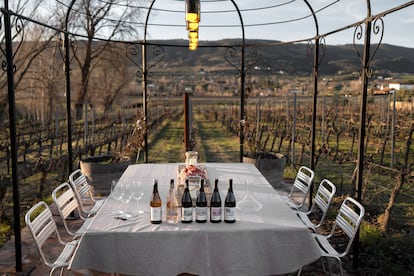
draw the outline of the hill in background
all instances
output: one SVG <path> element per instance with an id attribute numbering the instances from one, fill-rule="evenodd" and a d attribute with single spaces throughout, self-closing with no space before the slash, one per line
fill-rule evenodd
<path id="1" fill-rule="evenodd" d="M 277 43 L 276 41 L 253 40 L 247 40 L 246 45 L 254 45 L 247 47 L 246 56 L 246 62 L 248 65 L 250 59 L 249 54 L 251 49 L 255 49 L 258 55 L 258 61 L 253 64 L 258 69 L 273 73 L 284 73 L 292 75 L 308 75 L 312 70 L 312 57 L 308 56 L 308 44 L 289 44 L 269 45 Z M 241 40 L 232 40 L 231 39 L 218 41 L 201 41 L 199 48 L 195 51 L 189 51 L 186 45 L 189 41 L 181 40 L 174 40 L 152 41 L 150 43 L 159 43 L 163 45 L 179 45 L 181 46 L 163 47 L 166 53 L 166 57 L 163 61 L 165 68 L 180 67 L 190 67 L 199 66 L 205 68 L 218 66 L 222 68 L 234 69 L 225 59 L 226 46 L 239 44 Z M 381 44 L 370 65 L 373 70 L 379 74 L 387 76 L 396 73 L 406 73 L 410 74 L 414 73 L 414 49 L 386 44 Z M 342 74 L 347 74 L 360 71 L 362 64 L 352 44 L 344 45 L 327 45 L 326 50 L 319 69 L 321 74 L 329 75 Z M 363 52 L 362 45 L 356 45 L 361 56 Z M 371 52 L 373 52 L 376 45 L 371 45 Z M 270 46 L 259 46 L 266 44 Z M 236 49 L 236 54 L 240 51 Z"/>

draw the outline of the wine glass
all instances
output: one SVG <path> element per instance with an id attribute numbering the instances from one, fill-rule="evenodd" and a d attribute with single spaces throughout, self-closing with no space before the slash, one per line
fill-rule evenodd
<path id="1" fill-rule="evenodd" d="M 111 197 L 116 200 L 119 201 L 120 201 L 123 195 L 122 182 L 121 183 L 119 179 L 113 179 L 111 185 Z"/>
<path id="2" fill-rule="evenodd" d="M 120 199 L 122 203 L 123 203 L 127 206 L 132 197 L 131 192 L 131 185 L 132 183 L 121 182 L 121 185 L 122 195 Z"/>
<path id="3" fill-rule="evenodd" d="M 143 182 L 140 180 L 133 180 L 132 183 L 130 191 L 131 197 L 137 201 L 137 210 L 132 213 L 137 214 L 142 214 L 145 212 L 139 208 L 139 204 L 140 200 L 143 196 L 144 195 L 143 190 Z"/>

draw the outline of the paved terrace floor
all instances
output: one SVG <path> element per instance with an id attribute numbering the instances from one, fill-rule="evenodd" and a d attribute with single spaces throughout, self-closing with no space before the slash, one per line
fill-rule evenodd
<path id="1" fill-rule="evenodd" d="M 41 263 L 40 258 L 37 252 L 30 234 L 27 228 L 25 228 L 21 231 L 22 247 L 22 254 L 23 272 L 19 273 L 16 273 L 15 268 L 15 260 L 14 239 L 12 239 L 5 244 L 0 250 L 0 276 L 22 275 L 43 276 L 49 274 L 49 268 Z M 288 194 L 292 185 L 282 180 L 281 179 L 281 175 L 273 175 L 267 179 L 277 191 Z M 302 275 L 318 276 L 330 274 L 322 271 L 321 263 L 318 261 L 306 267 L 302 270 Z M 59 230 L 64 240 L 68 241 L 72 238 L 67 234 L 66 234 L 62 223 L 56 209 L 52 206 L 50 206 L 56 222 L 57 222 Z M 85 271 L 71 271 L 69 275 L 79 276 L 84 275 L 112 275 L 110 274 L 97 271 L 83 270 Z M 59 252 L 60 248 L 59 248 L 56 240 L 49 240 L 45 247 L 51 254 Z M 339 268 L 334 262 L 330 262 L 332 272 L 339 275 Z M 79 227 L 81 221 L 77 220 L 70 220 L 69 223 L 72 227 Z M 356 275 L 346 271 L 345 275 L 349 276 Z M 183 274 L 179 276 L 189 276 L 189 274 Z M 285 274 L 288 275 L 296 275 L 296 273 Z M 58 275 L 57 271 L 54 275 Z"/>

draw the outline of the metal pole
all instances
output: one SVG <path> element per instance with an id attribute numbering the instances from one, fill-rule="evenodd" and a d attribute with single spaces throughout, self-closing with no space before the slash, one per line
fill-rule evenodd
<path id="1" fill-rule="evenodd" d="M 394 167 L 395 161 L 395 134 L 396 116 L 396 92 L 397 91 L 393 90 L 393 106 L 392 125 L 392 132 L 391 155 L 391 167 Z"/>
<path id="2" fill-rule="evenodd" d="M 20 210 L 19 187 L 18 178 L 17 155 L 16 125 L 15 100 L 14 73 L 13 54 L 11 28 L 8 0 L 4 0 L 4 8 L 2 11 L 4 15 L 5 37 L 7 72 L 8 95 L 9 115 L 9 126 L 10 132 L 11 154 L 12 177 L 13 189 L 13 205 L 15 246 L 15 250 L 16 272 L 22 272 L 22 257 L 20 223 Z"/>
<path id="3" fill-rule="evenodd" d="M 187 151 L 191 150 L 190 147 L 190 110 L 189 97 L 189 93 L 185 92 L 184 97 L 184 138 L 185 150 Z"/>
<path id="4" fill-rule="evenodd" d="M 362 75 L 362 82 L 363 82 L 361 94 L 361 99 L 359 127 L 358 155 L 357 160 L 357 199 L 360 203 L 362 199 L 363 172 L 364 166 L 365 139 L 366 129 L 366 114 L 367 102 L 368 80 L 369 79 L 368 75 L 370 54 L 371 34 L 371 27 L 372 23 L 370 18 L 371 12 L 371 7 L 370 2 L 371 1 L 367 0 L 367 8 L 368 12 L 367 19 L 365 23 L 365 37 L 364 46 Z M 359 251 L 359 231 L 355 238 L 355 245 L 353 248 L 353 264 L 354 268 L 358 267 Z"/>
<path id="5" fill-rule="evenodd" d="M 68 164 L 68 175 L 73 171 L 73 161 L 72 138 L 72 130 L 71 107 L 71 91 L 70 70 L 71 72 L 70 65 L 69 38 L 68 29 L 69 15 L 72 8 L 76 0 L 72 0 L 67 12 L 66 16 L 65 25 L 64 42 L 65 58 L 65 64 L 66 86 L 66 106 L 67 128 L 67 132 Z"/>
<path id="6" fill-rule="evenodd" d="M 144 138 L 144 163 L 148 163 L 148 122 L 147 117 L 148 113 L 147 108 L 147 73 L 148 75 L 147 68 L 147 56 L 146 52 L 147 44 L 147 30 L 149 18 L 151 12 L 156 0 L 153 0 L 150 5 L 148 9 L 148 12 L 146 18 L 144 32 L 144 42 L 142 45 L 142 78 L 143 100 L 143 113 L 145 125 L 146 131 L 145 129 Z"/>
<path id="7" fill-rule="evenodd" d="M 147 128 L 144 134 L 144 163 L 148 163 L 148 134 L 147 136 L 148 130 L 147 126 L 148 124 L 147 117 L 148 113 L 147 108 L 147 69 L 146 62 L 147 58 L 146 53 L 146 41 L 142 46 L 142 79 L 143 99 L 143 114 L 146 128 Z"/>
<path id="8" fill-rule="evenodd" d="M 313 78 L 314 76 L 313 83 L 313 100 L 312 117 L 311 138 L 310 161 L 310 168 L 315 171 L 315 150 L 316 122 L 317 108 L 318 86 L 318 82 L 319 50 L 319 39 L 318 37 L 315 41 L 314 59 L 313 64 L 314 65 L 313 70 Z M 310 203 L 309 201 L 309 206 L 311 206 L 312 202 L 312 196 L 309 197 Z M 310 196 L 311 195 L 313 194 L 313 186 L 311 186 Z"/>
<path id="9" fill-rule="evenodd" d="M 297 102 L 297 93 L 295 92 L 293 92 L 293 114 L 292 123 L 293 121 L 292 130 L 292 147 L 291 156 L 292 164 L 296 163 L 295 162 L 295 150 L 296 128 Z"/>
<path id="10" fill-rule="evenodd" d="M 257 107 L 257 111 L 256 128 L 256 143 L 257 149 L 259 149 L 260 143 L 259 139 L 260 137 L 259 128 L 260 130 L 261 110 L 261 97 L 259 94 L 259 99 Z"/>
<path id="11" fill-rule="evenodd" d="M 326 113 L 326 98 L 327 97 L 323 96 L 323 105 L 322 120 L 321 124 L 322 134 L 321 133 L 322 139 L 322 144 L 326 143 L 325 142 L 325 129 Z"/>
<path id="12" fill-rule="evenodd" d="M 387 115 L 386 130 L 387 135 L 389 135 L 389 131 L 390 117 L 390 104 L 391 98 L 390 93 L 388 93 L 387 98 L 388 98 L 387 101 Z"/>

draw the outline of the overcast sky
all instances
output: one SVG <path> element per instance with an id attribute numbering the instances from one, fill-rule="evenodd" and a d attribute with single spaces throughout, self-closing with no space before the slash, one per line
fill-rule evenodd
<path id="1" fill-rule="evenodd" d="M 275 40 L 289 41 L 312 37 L 316 34 L 315 24 L 313 18 L 308 16 L 311 12 L 303 0 L 235 0 L 242 13 L 245 29 L 246 38 L 259 38 Z M 226 38 L 236 38 L 241 37 L 240 21 L 231 1 L 201 0 L 200 40 L 214 40 Z M 351 24 L 363 19 L 367 14 L 366 0 L 308 0 L 316 13 L 319 27 L 319 34 L 324 34 Z M 183 14 L 176 12 L 160 11 L 156 9 L 166 9 L 177 11 L 184 8 L 184 2 L 179 0 L 157 0 L 154 5 L 154 9 L 149 20 L 149 37 L 154 38 L 186 38 L 187 33 L 184 26 L 179 27 L 174 25 L 184 24 Z M 414 4 L 402 10 L 395 12 L 384 17 L 384 34 L 383 43 L 387 43 L 414 48 Z M 371 0 L 372 16 L 377 14 L 414 1 L 392 0 Z M 327 37 L 326 44 L 341 44 L 352 43 L 355 27 Z M 155 26 L 151 24 L 163 24 L 169 26 Z M 265 9 L 248 10 L 254 8 L 263 8 L 269 7 Z M 373 36 L 373 40 L 377 39 L 380 36 Z M 228 27 L 232 25 L 239 25 L 236 27 Z"/>
<path id="2" fill-rule="evenodd" d="M 250 39 L 263 39 L 285 41 L 293 41 L 315 37 L 316 32 L 315 23 L 310 11 L 304 0 L 233 0 L 240 10 L 245 28 L 245 38 Z M 134 5 L 148 7 L 153 1 L 154 5 L 148 21 L 148 31 L 147 39 L 187 39 L 188 34 L 185 25 L 185 0 L 132 0 L 128 1 L 134 1 Z M 233 3 L 229 0 L 201 0 L 201 19 L 199 32 L 200 40 L 216 40 L 242 37 L 242 30 L 239 17 Z M 384 34 L 382 42 L 396 45 L 414 48 L 414 0 L 371 0 L 372 15 L 376 15 L 385 11 L 390 10 L 407 3 L 412 4 L 406 8 L 389 14 L 383 18 L 384 26 Z M 308 0 L 316 14 L 320 35 L 326 34 L 362 20 L 367 16 L 367 0 Z M 325 41 L 327 45 L 348 44 L 353 42 L 355 27 L 327 36 Z M 65 8 L 62 4 L 68 5 L 71 0 L 43 0 L 45 12 L 52 4 Z M 134 39 L 143 39 L 143 26 L 149 8 L 141 8 L 142 20 L 135 25 L 142 36 Z M 378 41 L 380 35 L 372 35 L 372 42 Z M 94 0 L 96 4 L 101 4 L 108 0 Z M 112 19 L 116 20 L 116 14 L 111 14 Z M 355 42 L 363 45 L 363 39 Z"/>

